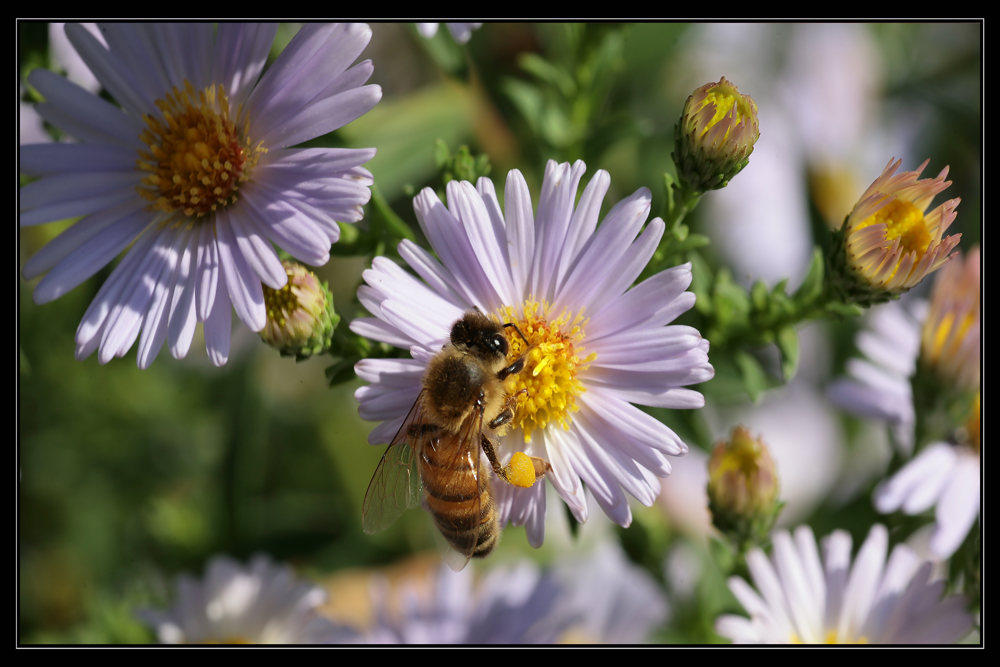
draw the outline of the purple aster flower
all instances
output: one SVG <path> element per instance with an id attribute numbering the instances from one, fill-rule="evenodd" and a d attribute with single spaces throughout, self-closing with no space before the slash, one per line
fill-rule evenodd
<path id="1" fill-rule="evenodd" d="M 272 243 L 308 265 L 323 265 L 339 235 L 338 222 L 357 222 L 370 195 L 371 174 L 360 166 L 372 158 L 375 149 L 288 149 L 341 127 L 369 111 L 381 97 L 380 86 L 363 85 L 373 72 L 370 60 L 351 66 L 371 38 L 371 30 L 364 24 L 311 24 L 304 26 L 261 77 L 277 26 L 260 24 L 111 24 L 101 25 L 104 44 L 80 25 L 66 25 L 66 35 L 84 62 L 120 106 L 109 103 L 48 70 L 34 69 L 28 80 L 47 100 L 36 108 L 44 119 L 76 139 L 78 143 L 21 146 L 20 172 L 39 178 L 20 190 L 20 225 L 25 226 L 76 217 L 81 219 L 27 261 L 22 272 L 27 280 L 47 272 L 33 292 L 36 303 L 50 302 L 80 284 L 123 251 L 128 249 L 86 312 L 76 334 L 78 360 L 96 351 L 102 364 L 126 353 L 138 339 L 138 367 L 148 368 L 165 342 L 176 359 L 187 355 L 197 322 L 203 322 L 208 355 L 217 366 L 228 360 L 232 309 L 255 332 L 266 325 L 262 283 L 279 290 L 288 279 Z"/>
<path id="2" fill-rule="evenodd" d="M 214 557 L 208 564 L 203 579 L 199 580 L 186 575 L 177 577 L 174 605 L 166 611 L 146 609 L 140 611 L 139 616 L 155 630 L 161 643 L 244 644 L 289 644 L 344 643 L 356 638 L 356 633 L 348 628 L 337 625 L 319 613 L 318 608 L 326 602 L 327 593 L 321 588 L 296 578 L 289 567 L 273 563 L 267 556 L 257 555 L 246 567 L 225 556 Z"/>
<path id="3" fill-rule="evenodd" d="M 666 270 L 632 287 L 654 252 L 665 228 L 658 217 L 643 228 L 650 210 L 650 191 L 642 188 L 613 207 L 598 227 L 600 206 L 611 181 L 606 171 L 598 171 L 575 204 L 579 183 L 586 168 L 583 162 L 559 164 L 549 161 L 536 213 L 526 183 L 519 170 L 509 172 L 502 211 L 491 180 L 447 184 L 447 208 L 428 187 L 413 200 L 417 218 L 438 259 L 412 242 L 402 241 L 398 250 L 420 279 L 385 258 L 376 257 L 357 295 L 374 318 L 357 318 L 350 326 L 355 333 L 410 350 L 412 360 L 363 360 L 356 365 L 358 376 L 372 384 L 355 392 L 363 419 L 382 421 L 368 437 L 371 444 L 390 442 L 418 395 L 427 362 L 447 342 L 451 325 L 473 306 L 503 322 L 515 322 L 531 346 L 523 371 L 508 379 L 505 390 L 519 401 L 510 430 L 499 440 L 498 457 L 505 463 L 516 450 L 545 459 L 553 467 L 546 477 L 581 523 L 588 517 L 583 482 L 611 519 L 626 527 L 632 521 L 626 492 L 649 507 L 672 469 L 668 457 L 683 455 L 689 449 L 670 429 L 632 404 L 681 409 L 701 408 L 704 396 L 684 387 L 709 380 L 715 373 L 708 360 L 709 343 L 692 327 L 666 325 L 694 305 L 695 294 L 685 292 L 691 281 L 690 264 Z M 523 490 L 498 481 L 493 486 L 502 521 L 526 526 L 529 542 L 538 547 L 544 540 L 545 483 Z M 510 356 L 520 355 L 526 346 L 519 336 L 511 336 Z"/>
<path id="4" fill-rule="evenodd" d="M 542 572 L 535 564 L 525 561 L 512 566 L 494 569 L 474 586 L 471 567 L 455 573 L 445 566 L 438 567 L 431 596 L 420 595 L 412 585 L 403 591 L 399 613 L 391 613 L 388 607 L 388 588 L 384 581 L 371 588 L 377 615 L 375 625 L 360 641 L 375 644 L 549 644 L 555 642 L 572 619 L 561 614 L 551 617 L 562 589 L 553 576 Z"/>

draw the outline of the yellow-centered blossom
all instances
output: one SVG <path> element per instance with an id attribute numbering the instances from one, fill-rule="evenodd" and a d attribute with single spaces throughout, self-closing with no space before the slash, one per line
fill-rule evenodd
<path id="1" fill-rule="evenodd" d="M 959 198 L 946 201 L 930 212 L 925 212 L 934 197 L 952 184 L 945 180 L 948 172 L 947 166 L 934 179 L 918 179 L 929 160 L 925 161 L 916 171 L 895 174 L 902 160 L 890 160 L 883 172 L 869 187 L 850 213 L 843 227 L 844 243 L 847 265 L 859 286 L 878 293 L 892 295 L 907 291 L 947 262 L 962 235 L 942 236 L 955 219 Z"/>

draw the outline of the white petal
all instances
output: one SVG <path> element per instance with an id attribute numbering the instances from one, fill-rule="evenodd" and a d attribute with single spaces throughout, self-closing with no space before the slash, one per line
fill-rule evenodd
<path id="1" fill-rule="evenodd" d="M 137 352 L 137 364 L 140 369 L 147 369 L 156 358 L 167 336 L 169 304 L 177 278 L 176 270 L 192 233 L 186 229 L 182 229 L 175 235 L 172 246 L 168 248 L 165 261 L 156 282 L 150 304 L 145 313 L 142 331 Z"/>
<path id="2" fill-rule="evenodd" d="M 215 225 L 218 243 L 219 260 L 225 276 L 229 294 L 238 317 L 253 331 L 260 331 L 266 325 L 266 313 L 260 280 L 251 268 L 237 245 L 234 232 L 231 226 L 229 212 L 221 208 L 216 214 Z"/>
<path id="3" fill-rule="evenodd" d="M 497 244 L 491 217 L 481 196 L 469 182 L 450 181 L 447 187 L 449 206 L 457 219 L 462 221 L 473 251 L 482 269 L 494 290 L 496 297 L 489 305 L 491 310 L 506 304 L 516 304 L 521 300 L 515 291 L 506 259 Z"/>
<path id="4" fill-rule="evenodd" d="M 535 242 L 535 229 L 533 208 L 529 190 L 521 172 L 515 169 L 509 172 L 505 187 L 505 215 L 509 258 L 514 288 L 518 295 L 524 295 L 530 270 L 532 265 Z"/>
<path id="5" fill-rule="evenodd" d="M 576 262 L 596 228 L 602 203 L 610 185 L 610 176 L 605 170 L 599 169 L 585 188 L 571 220 L 567 232 L 563 252 L 559 259 L 559 265 L 557 273 L 557 286 L 561 287 L 567 275 Z"/>
<path id="6" fill-rule="evenodd" d="M 529 282 L 531 292 L 538 298 L 543 298 L 552 302 L 555 294 L 555 275 L 564 247 L 567 232 L 572 216 L 579 184 L 586 167 L 582 161 L 576 161 L 572 166 L 568 163 L 557 164 L 550 160 L 546 168 L 536 216 L 535 247 Z"/>
<path id="7" fill-rule="evenodd" d="M 207 352 L 213 364 L 217 366 L 222 366 L 227 362 L 230 350 L 230 341 L 232 317 L 232 306 L 228 289 L 224 288 L 217 290 L 211 312 L 204 322 L 204 334 Z M 220 282 L 225 280 L 225 269 L 220 264 L 218 268 Z"/>
<path id="8" fill-rule="evenodd" d="M 958 457 L 949 483 L 943 492 L 936 508 L 936 522 L 929 546 L 932 553 L 942 559 L 950 557 L 959 547 L 969 532 L 980 512 L 980 460 L 978 456 L 964 455 Z"/>
<path id="9" fill-rule="evenodd" d="M 880 512 L 887 513 L 901 508 L 908 513 L 919 513 L 930 507 L 939 498 L 941 490 L 950 475 L 955 463 L 955 455 L 952 447 L 944 443 L 938 443 L 928 447 L 901 469 L 886 483 L 875 491 L 875 503 Z"/>
<path id="10" fill-rule="evenodd" d="M 195 305 L 195 288 L 194 271 L 200 237 L 200 230 L 193 230 L 189 237 L 188 243 L 178 265 L 176 282 L 171 299 L 169 316 L 168 339 L 171 354 L 178 359 L 185 357 L 192 341 L 197 321 Z"/>
<path id="11" fill-rule="evenodd" d="M 854 562 L 844 593 L 843 606 L 837 627 L 838 637 L 841 641 L 852 641 L 860 638 L 863 625 L 869 614 L 874 597 L 881 578 L 887 552 L 888 534 L 884 526 L 876 524 L 871 529 Z"/>
<path id="12" fill-rule="evenodd" d="M 213 224 L 202 224 L 199 233 L 195 271 L 196 308 L 198 321 L 206 321 L 213 310 L 219 282 L 219 264 L 217 243 Z"/>

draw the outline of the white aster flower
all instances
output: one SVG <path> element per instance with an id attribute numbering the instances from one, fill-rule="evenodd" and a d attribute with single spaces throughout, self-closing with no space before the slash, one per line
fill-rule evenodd
<path id="1" fill-rule="evenodd" d="M 340 643 L 351 639 L 354 632 L 336 625 L 316 611 L 326 601 L 326 592 L 321 588 L 297 579 L 288 567 L 275 564 L 266 556 L 256 556 L 246 568 L 228 557 L 220 556 L 211 560 L 201 581 L 186 575 L 177 577 L 174 605 L 167 611 L 141 609 L 139 616 L 154 629 L 161 643 L 240 644 L 289 644 Z"/>
<path id="2" fill-rule="evenodd" d="M 364 24 L 306 24 L 261 78 L 277 26 L 258 24 L 111 24 L 101 26 L 106 45 L 79 25 L 66 25 L 66 35 L 82 59 L 120 106 L 113 105 L 45 69 L 34 69 L 28 80 L 48 101 L 36 107 L 43 118 L 80 143 L 21 146 L 20 173 L 39 177 L 20 191 L 20 224 L 24 226 L 81 216 L 80 220 L 27 261 L 22 272 L 27 280 L 48 272 L 33 291 L 36 303 L 47 303 L 75 287 L 129 248 L 86 312 L 76 334 L 78 360 L 97 350 L 101 364 L 124 355 L 139 338 L 138 366 L 148 368 L 165 342 L 176 359 L 187 355 L 196 322 L 204 322 L 206 344 L 211 360 L 219 366 L 228 360 L 232 309 L 252 331 L 262 330 L 266 317 L 261 282 L 279 290 L 288 280 L 272 242 L 306 264 L 321 265 L 329 259 L 329 246 L 339 238 L 338 222 L 357 222 L 370 195 L 371 174 L 360 166 L 373 157 L 374 149 L 288 149 L 345 125 L 370 110 L 382 95 L 379 86 L 362 86 L 373 72 L 370 60 L 350 67 L 370 40 L 371 30 Z"/>
<path id="3" fill-rule="evenodd" d="M 972 616 L 965 611 L 965 598 L 961 596 L 942 597 L 945 581 L 928 581 L 933 564 L 920 561 L 907 545 L 896 545 L 887 561 L 888 533 L 884 526 L 875 524 L 851 564 L 851 538 L 845 531 L 836 531 L 824 540 L 822 562 L 812 530 L 805 526 L 797 528 L 793 537 L 786 531 L 775 532 L 773 554 L 770 560 L 759 548 L 747 554 L 747 563 L 757 589 L 739 577 L 730 577 L 729 588 L 751 616 L 723 615 L 716 621 L 716 632 L 736 643 L 795 644 L 933 644 L 952 643 L 963 637 L 972 628 Z"/>
<path id="4" fill-rule="evenodd" d="M 546 459 L 553 468 L 547 477 L 581 523 L 588 517 L 583 481 L 611 519 L 626 527 L 632 520 L 625 491 L 649 507 L 671 469 L 667 456 L 682 456 L 689 448 L 669 429 L 631 403 L 678 409 L 700 408 L 705 403 L 701 393 L 683 387 L 709 380 L 715 373 L 708 361 L 709 342 L 690 326 L 664 326 L 693 305 L 695 296 L 685 291 L 691 280 L 690 263 L 666 270 L 629 289 L 651 257 L 665 229 L 659 217 L 642 229 L 650 210 L 650 192 L 643 188 L 614 206 L 598 228 L 599 208 L 611 181 L 606 171 L 598 171 L 573 207 L 585 165 L 548 162 L 536 214 L 524 179 L 518 170 L 511 171 L 506 182 L 504 214 L 490 179 L 447 184 L 447 209 L 428 187 L 413 200 L 419 224 L 441 261 L 413 243 L 402 241 L 398 251 L 422 280 L 413 277 L 387 258 L 376 257 L 357 296 L 374 318 L 357 318 L 350 326 L 355 333 L 411 350 L 412 360 L 363 360 L 355 366 L 359 377 L 373 384 L 356 391 L 361 418 L 382 421 L 368 437 L 371 444 L 390 442 L 417 397 L 428 360 L 448 341 L 451 325 L 473 306 L 519 326 L 533 348 L 522 372 L 508 379 L 507 392 L 520 395 L 512 429 L 500 439 L 498 455 L 503 462 L 518 450 Z M 494 485 L 501 521 L 527 526 L 529 542 L 537 547 L 544 539 L 545 483 L 523 490 L 499 483 Z M 510 355 L 519 355 L 524 343 L 514 335 Z"/>
<path id="5" fill-rule="evenodd" d="M 956 445 L 940 442 L 931 444 L 876 489 L 874 497 L 876 507 L 882 514 L 900 510 L 907 514 L 919 514 L 935 506 L 935 522 L 929 545 L 930 553 L 940 559 L 949 558 L 960 546 L 981 512 L 981 480 L 980 437 L 981 399 L 977 393 L 969 419 L 968 442 Z"/>
<path id="6" fill-rule="evenodd" d="M 921 300 L 913 300 L 906 304 L 892 302 L 872 308 L 867 317 L 867 327 L 857 334 L 856 345 L 865 357 L 848 360 L 847 369 L 850 378 L 836 380 L 828 389 L 828 397 L 843 409 L 854 414 L 886 422 L 891 428 L 894 441 L 903 452 L 909 453 L 913 451 L 915 418 L 910 378 L 915 372 L 921 344 L 921 323 L 926 316 L 927 304 Z"/>
<path id="7" fill-rule="evenodd" d="M 481 581 L 474 585 L 472 567 L 455 573 L 442 564 L 438 569 L 430 596 L 421 595 L 412 584 L 403 591 L 399 613 L 391 613 L 388 603 L 388 591 L 384 582 L 374 585 L 372 592 L 375 602 L 376 626 L 359 641 L 374 644 L 551 644 L 565 630 L 571 619 L 551 615 L 562 589 L 552 576 L 543 572 L 533 563 L 525 561 L 509 567 L 495 568 Z"/>
<path id="8" fill-rule="evenodd" d="M 461 22 L 455 23 L 445 23 L 456 42 L 463 44 L 469 41 L 471 37 L 472 31 L 480 28 L 483 23 Z M 434 22 L 422 23 L 417 22 L 416 26 L 419 33 L 425 38 L 429 39 L 435 36 L 438 30 L 439 24 Z"/>

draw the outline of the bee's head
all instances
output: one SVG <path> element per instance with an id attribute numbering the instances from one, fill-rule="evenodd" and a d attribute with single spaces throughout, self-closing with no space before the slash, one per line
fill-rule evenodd
<path id="1" fill-rule="evenodd" d="M 484 359 L 505 359 L 509 349 L 508 341 L 501 326 L 483 313 L 477 310 L 468 312 L 453 325 L 450 336 L 451 344 L 457 347 L 465 348 L 471 353 Z"/>

